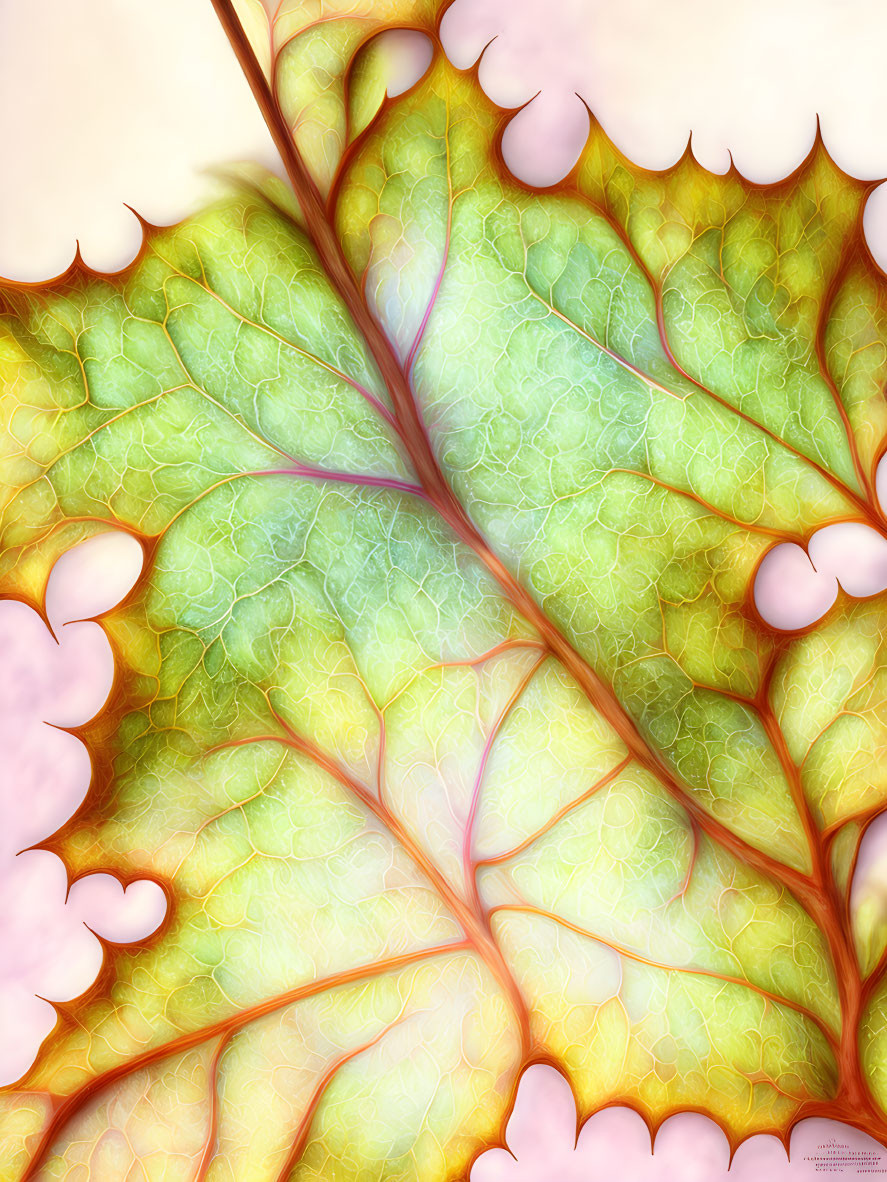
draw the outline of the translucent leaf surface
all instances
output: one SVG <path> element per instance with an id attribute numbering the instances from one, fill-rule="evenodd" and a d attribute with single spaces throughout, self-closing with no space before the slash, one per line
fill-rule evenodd
<path id="1" fill-rule="evenodd" d="M 440 54 L 408 94 L 383 100 L 366 39 L 394 23 L 435 31 L 424 8 L 282 6 L 276 16 L 217 6 L 284 153 L 298 208 L 256 183 L 176 229 L 148 231 L 141 259 L 121 277 L 76 271 L 44 289 L 7 287 L 0 353 L 4 417 L 3 592 L 40 603 L 49 566 L 73 540 L 111 525 L 141 537 L 151 558 L 135 595 L 105 620 L 123 671 L 114 701 L 89 734 L 96 771 L 89 803 L 51 842 L 74 875 L 109 868 L 163 882 L 175 907 L 156 941 L 111 953 L 97 988 L 66 1009 L 7 1112 L 9 1179 L 124 1176 L 194 1179 L 442 1179 L 460 1175 L 500 1133 L 521 1070 L 536 1058 L 556 1063 L 571 1080 L 582 1116 L 609 1102 L 631 1103 L 654 1124 L 681 1107 L 709 1112 L 735 1142 L 757 1130 L 785 1135 L 805 1115 L 833 1115 L 887 1140 L 882 932 L 848 907 L 863 828 L 884 807 L 880 600 L 839 602 L 815 632 L 786 635 L 765 624 L 753 605 L 754 575 L 769 550 L 843 520 L 884 527 L 875 487 L 883 436 L 884 285 L 859 243 L 859 214 L 867 189 L 838 172 L 819 144 L 796 176 L 770 189 L 704 173 L 688 156 L 663 175 L 631 168 L 596 127 L 574 176 L 557 190 L 534 194 L 507 176 L 497 150 L 502 118 Z"/>

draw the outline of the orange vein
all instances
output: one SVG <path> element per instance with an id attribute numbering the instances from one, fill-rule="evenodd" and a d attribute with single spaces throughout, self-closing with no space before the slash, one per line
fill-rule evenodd
<path id="1" fill-rule="evenodd" d="M 840 283 L 845 277 L 853 259 L 852 251 L 845 251 L 841 263 L 836 269 L 822 300 L 814 338 L 814 350 L 821 377 L 827 386 L 840 418 L 857 478 L 864 493 L 873 507 L 880 508 L 871 477 L 862 464 L 855 435 L 850 422 L 849 416 L 827 362 L 825 351 L 825 335 L 829 316 L 836 300 Z"/>
<path id="2" fill-rule="evenodd" d="M 278 1175 L 278 1182 L 288 1182 L 294 1167 L 303 1153 L 314 1117 L 326 1090 L 341 1068 L 346 1064 L 375 1045 L 403 1020 L 403 1011 L 374 1036 L 359 1046 L 339 1056 L 330 1066 L 318 1082 L 310 1099 L 294 1136 L 290 1150 Z"/>
<path id="3" fill-rule="evenodd" d="M 523 902 L 512 904 L 500 904 L 491 909 L 490 915 L 500 912 L 515 912 L 532 914 L 551 921 L 577 934 L 604 945 L 620 956 L 648 967 L 667 972 L 676 972 L 705 977 L 749 989 L 774 1004 L 791 1009 L 814 1023 L 827 1040 L 834 1051 L 839 1044 L 836 1035 L 816 1013 L 803 1004 L 780 996 L 765 988 L 743 978 L 716 971 L 687 966 L 675 966 L 653 960 L 618 943 L 586 929 L 542 908 Z"/>
<path id="4" fill-rule="evenodd" d="M 880 515 L 874 507 L 821 464 L 806 455 L 765 425 L 761 423 L 695 378 L 678 362 L 670 344 L 665 323 L 661 287 L 654 279 L 619 221 L 578 188 L 572 188 L 571 194 L 605 220 L 617 235 L 637 268 L 647 283 L 654 297 L 657 327 L 661 345 L 668 361 L 674 370 L 697 390 L 766 435 L 814 469 L 843 496 L 850 501 L 862 516 L 880 530 L 883 525 Z"/>
<path id="5" fill-rule="evenodd" d="M 531 1041 L 527 1004 L 483 917 L 477 914 L 457 893 L 434 863 L 416 842 L 398 817 L 363 784 L 338 762 L 312 742 L 293 730 L 269 704 L 269 709 L 285 733 L 256 736 L 220 744 L 215 750 L 261 742 L 281 742 L 304 755 L 333 778 L 371 812 L 387 829 L 430 883 L 462 928 L 475 951 L 499 982 L 515 1014 L 524 1050 L 528 1051 Z"/>
<path id="6" fill-rule="evenodd" d="M 408 380 L 387 339 L 360 292 L 317 189 L 289 135 L 288 130 L 230 0 L 213 0 L 213 5 L 236 54 L 277 147 L 298 200 L 309 233 L 331 283 L 335 286 L 364 338 L 389 391 L 417 477 L 437 511 L 463 543 L 471 548 L 516 608 L 531 623 L 635 757 L 696 820 L 703 831 L 755 869 L 801 893 L 809 884 L 807 877 L 750 844 L 708 813 L 644 739 L 614 693 L 553 623 L 480 535 L 453 493 L 433 453 Z"/>
<path id="7" fill-rule="evenodd" d="M 210 1109 L 207 1134 L 200 1162 L 192 1182 L 205 1182 L 211 1162 L 215 1154 L 219 1112 L 218 1073 L 221 1056 L 231 1037 L 232 1032 L 228 1031 L 221 1037 L 211 1060 L 208 1082 L 208 1089 L 210 1097 Z"/>
<path id="8" fill-rule="evenodd" d="M 36 1148 L 21 1182 L 33 1182 L 60 1130 L 89 1100 L 106 1087 L 131 1074 L 163 1059 L 186 1051 L 215 1037 L 233 1034 L 251 1022 L 294 1003 L 339 986 L 373 978 L 432 957 L 468 948 L 468 941 L 457 941 L 387 958 L 370 965 L 364 965 L 339 972 L 282 993 L 210 1025 L 174 1038 L 95 1076 L 59 1103 Z"/>
<path id="9" fill-rule="evenodd" d="M 579 796 L 563 806 L 542 826 L 516 846 L 498 855 L 476 860 L 476 867 L 501 864 L 520 854 L 557 825 L 563 818 L 613 781 L 634 759 L 629 755 L 601 777 Z"/>
<path id="10" fill-rule="evenodd" d="M 464 829 L 462 855 L 464 881 L 476 912 L 482 912 L 482 905 L 478 891 L 473 851 L 474 826 L 479 806 L 483 780 L 490 755 L 502 727 L 546 658 L 546 654 L 542 653 L 534 662 L 526 674 L 522 677 L 492 725 L 480 759 L 475 779 L 468 815 Z"/>
<path id="11" fill-rule="evenodd" d="M 747 532 L 755 532 L 782 540 L 798 542 L 802 541 L 802 535 L 774 527 L 763 526 L 757 523 L 744 522 L 711 504 L 698 494 L 686 489 L 682 489 L 654 476 L 648 472 L 618 467 L 613 467 L 602 473 L 602 480 L 613 474 L 623 474 L 642 479 L 670 493 L 691 501 L 708 513 Z"/>

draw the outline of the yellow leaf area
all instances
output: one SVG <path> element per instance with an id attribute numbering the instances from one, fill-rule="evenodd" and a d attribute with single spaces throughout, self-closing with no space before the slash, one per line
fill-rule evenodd
<path id="1" fill-rule="evenodd" d="M 3 1180 L 136 1178 L 196 1182 L 434 1182 L 465 1177 L 475 1156 L 499 1138 L 524 1066 L 547 1060 L 569 1077 L 582 1119 L 606 1103 L 632 1104 L 653 1127 L 683 1108 L 709 1113 L 735 1143 L 760 1130 L 786 1136 L 803 1116 L 835 1116 L 887 1142 L 887 994 L 882 982 L 887 931 L 877 914 L 850 915 L 849 892 L 861 838 L 887 799 L 884 601 L 841 599 L 814 632 L 777 634 L 754 611 L 751 586 L 765 552 L 838 520 L 885 524 L 873 488 L 887 423 L 887 295 L 860 237 L 868 187 L 841 174 L 819 143 L 796 175 L 770 188 L 705 173 L 689 155 L 663 174 L 633 168 L 595 125 L 578 167 L 560 187 L 534 193 L 507 175 L 498 148 L 505 117 L 440 52 L 432 10 L 254 5 L 243 21 L 221 0 L 216 5 L 282 150 L 293 193 L 258 180 L 175 229 L 148 229 L 140 259 L 117 277 L 76 269 L 51 285 L 2 289 L 2 592 L 39 605 L 52 561 L 76 540 L 110 527 L 131 531 L 146 546 L 146 572 L 131 598 L 104 619 L 120 668 L 112 703 L 82 735 L 94 753 L 94 786 L 82 811 L 48 842 L 74 875 L 101 868 L 161 881 L 173 902 L 166 927 L 145 945 L 108 949 L 104 974 L 88 995 L 64 1007 L 31 1072 L 2 1098 Z M 403 96 L 387 98 L 373 36 L 394 23 L 425 29 L 437 48 L 427 74 Z"/>

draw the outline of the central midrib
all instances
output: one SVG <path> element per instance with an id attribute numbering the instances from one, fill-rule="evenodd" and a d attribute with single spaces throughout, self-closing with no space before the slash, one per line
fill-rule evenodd
<path id="1" fill-rule="evenodd" d="M 749 843 L 711 816 L 645 739 L 614 693 L 491 549 L 456 498 L 437 461 L 407 377 L 379 323 L 374 318 L 344 256 L 321 197 L 294 144 L 261 67 L 242 28 L 230 0 L 213 0 L 213 5 L 243 69 L 284 164 L 304 218 L 307 231 L 327 275 L 367 345 L 389 393 L 402 440 L 427 497 L 441 517 L 463 543 L 472 550 L 519 613 L 534 626 L 545 643 L 574 678 L 596 710 L 605 719 L 639 763 L 651 772 L 709 836 L 753 868 L 785 885 L 804 902 L 819 893 L 810 876 L 783 863 Z"/>

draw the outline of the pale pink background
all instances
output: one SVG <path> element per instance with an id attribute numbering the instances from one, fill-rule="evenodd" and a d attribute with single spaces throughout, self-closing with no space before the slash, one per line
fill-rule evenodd
<path id="1" fill-rule="evenodd" d="M 530 184 L 550 184 L 572 166 L 588 126 L 581 94 L 621 148 L 646 167 L 664 167 L 681 154 L 691 129 L 693 152 L 710 169 L 724 169 L 732 155 L 744 174 L 763 181 L 785 176 L 807 153 L 818 111 L 827 145 L 843 168 L 866 178 L 887 176 L 887 74 L 881 62 L 887 19 L 883 0 L 748 0 L 742 6 L 687 0 L 456 0 L 442 31 L 455 64 L 468 66 L 484 51 L 480 78 L 489 95 L 507 107 L 529 103 L 505 133 L 506 160 Z M 207 0 L 0 0 L 0 141 L 4 146 L 4 183 L 0 188 L 0 273 L 32 281 L 57 274 L 71 261 L 77 238 L 86 261 L 98 268 L 117 269 L 133 258 L 141 237 L 125 200 L 154 222 L 174 222 L 211 196 L 216 185 L 206 170 L 247 158 L 277 166 L 272 146 Z M 102 706 L 111 681 L 111 652 L 99 626 L 82 622 L 116 604 L 138 575 L 142 550 L 122 533 L 78 546 L 55 567 L 46 599 L 54 638 L 36 614 L 18 604 L 0 603 L 0 749 L 4 753 L 0 799 L 0 1082 L 22 1074 L 52 1023 L 51 1001 L 75 996 L 96 977 L 104 940 L 138 940 L 162 921 L 167 901 L 154 883 L 136 881 L 124 894 L 116 878 L 94 874 L 68 890 L 63 866 L 52 854 L 21 851 L 65 822 L 88 788 L 89 762 L 81 743 L 59 728 L 84 721 Z M 654 1156 L 641 1120 L 626 1109 L 609 1109 L 586 1124 L 574 1153 L 575 1107 L 563 1078 L 541 1066 L 526 1074 L 504 1148 L 480 1157 L 472 1182 L 547 1180 L 715 1180 L 725 1176 L 728 1152 L 721 1132 L 702 1116 L 673 1117 L 659 1133 Z M 814 538 L 809 552 L 779 548 L 762 571 L 757 606 L 779 627 L 816 620 L 838 593 L 873 594 L 887 585 L 887 544 L 879 535 L 833 527 Z M 729 1178 L 798 1182 L 823 1176 L 807 1158 L 829 1137 L 860 1149 L 868 1140 L 840 1126 L 810 1121 L 795 1130 L 791 1165 L 773 1138 L 754 1138 L 737 1153 Z M 854 898 L 887 898 L 886 826 L 873 827 L 854 887 Z M 865 225 L 875 257 L 887 260 L 887 186 L 871 199 Z M 391 62 L 400 84 L 410 73 L 399 47 Z"/>
<path id="2" fill-rule="evenodd" d="M 91 874 L 70 885 L 64 865 L 53 853 L 28 848 L 56 831 L 76 810 L 88 790 L 92 770 L 85 745 L 67 730 L 89 720 L 103 706 L 113 682 L 113 654 L 102 627 L 88 618 L 113 607 L 128 592 L 142 568 L 142 546 L 128 535 L 115 532 L 98 536 L 63 554 L 49 577 L 45 604 L 49 627 L 33 609 L 15 599 L 0 600 L 0 917 L 0 1085 L 13 1082 L 28 1068 L 42 1039 L 52 1030 L 56 1017 L 51 1001 L 69 1001 L 93 984 L 104 955 L 98 938 L 119 943 L 142 938 L 157 928 L 167 910 L 164 891 L 152 881 L 133 881 L 126 889 L 110 874 Z"/>

